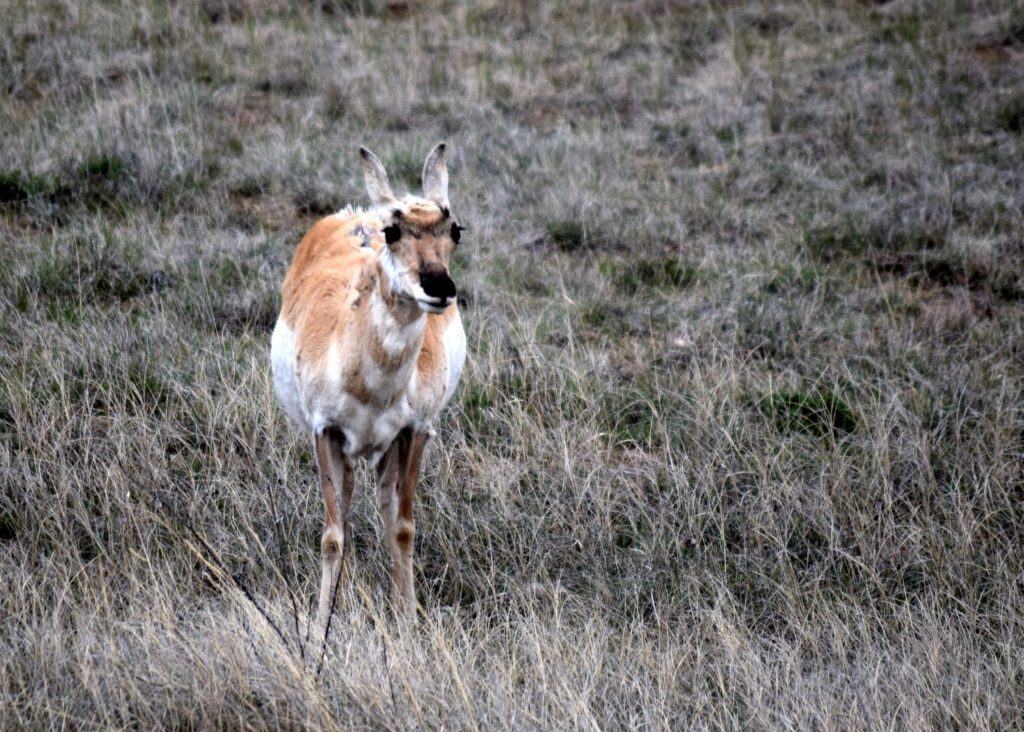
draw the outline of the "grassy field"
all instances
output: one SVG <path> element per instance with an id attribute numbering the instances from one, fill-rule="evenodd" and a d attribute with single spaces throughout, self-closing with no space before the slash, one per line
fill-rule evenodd
<path id="1" fill-rule="evenodd" d="M 499 2 L 212 0 L 199 3 L 38 1 L 0 5 L 0 642 L 0 727 L 578 729 L 1021 727 L 1024 716 L 1024 6 L 977 2 Z M 267 359 L 280 282 L 297 241 L 316 218 L 364 198 L 356 151 L 364 143 L 386 160 L 397 188 L 416 187 L 424 154 L 441 138 L 452 145 L 452 209 L 468 227 L 454 265 L 469 336 L 468 370 L 429 450 L 418 499 L 417 584 L 424 615 L 413 630 L 397 628 L 387 609 L 388 571 L 374 492 L 363 469 L 353 511 L 352 580 L 326 644 L 304 639 L 317 589 L 322 508 L 307 437 L 293 432 L 275 400 Z"/>

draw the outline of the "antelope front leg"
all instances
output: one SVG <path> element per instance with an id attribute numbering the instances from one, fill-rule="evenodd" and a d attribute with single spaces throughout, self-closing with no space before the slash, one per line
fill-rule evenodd
<path id="1" fill-rule="evenodd" d="M 378 467 L 378 483 L 386 542 L 391 560 L 395 610 L 399 617 L 414 620 L 416 605 L 412 563 L 415 528 L 413 516 L 413 501 L 423 448 L 427 437 L 426 433 L 416 432 L 406 429 L 399 434 Z"/>
<path id="2" fill-rule="evenodd" d="M 415 621 L 416 601 L 413 574 L 413 544 L 415 533 L 415 525 L 413 514 L 415 490 L 418 480 L 423 451 L 429 436 L 428 432 L 415 432 L 412 436 L 404 475 L 399 482 L 398 520 L 394 539 L 400 551 L 400 567 L 396 584 L 396 596 L 401 596 L 402 600 L 399 604 L 399 612 L 411 620 Z"/>
<path id="3" fill-rule="evenodd" d="M 343 567 L 345 543 L 349 533 L 348 517 L 352 494 L 352 467 L 343 452 L 344 438 L 337 430 L 328 429 L 315 437 L 315 450 L 325 508 L 325 526 L 321 541 L 321 555 L 322 573 L 318 603 L 317 622 L 319 628 L 325 630 L 332 610 Z M 338 493 L 339 487 L 341 491 L 339 508 Z"/>

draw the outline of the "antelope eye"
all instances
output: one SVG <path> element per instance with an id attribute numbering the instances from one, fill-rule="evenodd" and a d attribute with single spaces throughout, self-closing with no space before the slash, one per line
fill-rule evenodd
<path id="1" fill-rule="evenodd" d="M 388 245 L 393 245 L 401 239 L 401 230 L 397 223 L 384 228 L 383 232 L 385 236 L 385 240 Z"/>
<path id="2" fill-rule="evenodd" d="M 465 228 L 457 224 L 453 224 L 450 233 L 450 237 L 455 244 L 459 243 L 461 236 L 461 231 Z"/>

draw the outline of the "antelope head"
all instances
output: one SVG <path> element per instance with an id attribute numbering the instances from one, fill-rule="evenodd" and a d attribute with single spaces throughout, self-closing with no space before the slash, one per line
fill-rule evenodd
<path id="1" fill-rule="evenodd" d="M 451 214 L 448 199 L 448 175 L 445 143 L 440 143 L 427 155 L 422 174 L 422 196 L 406 195 L 399 198 L 392 192 L 384 166 L 374 154 L 363 146 L 359 149 L 366 188 L 374 208 L 382 212 L 382 228 L 386 246 L 380 251 L 380 260 L 392 293 L 399 298 L 414 301 L 419 308 L 428 313 L 441 313 L 456 300 L 457 291 L 448 269 L 450 256 L 458 244 L 462 228 Z"/>

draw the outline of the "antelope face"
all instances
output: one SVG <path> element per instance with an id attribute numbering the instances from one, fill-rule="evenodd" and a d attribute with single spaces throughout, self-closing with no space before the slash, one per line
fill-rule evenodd
<path id="1" fill-rule="evenodd" d="M 413 300 L 426 313 L 441 313 L 456 300 L 457 291 L 448 271 L 450 255 L 458 245 L 462 228 L 452 216 L 448 204 L 448 174 L 445 156 L 445 144 L 441 143 L 427 156 L 423 171 L 423 197 L 408 195 L 399 200 L 392 193 L 383 164 L 366 148 L 360 148 L 366 188 L 375 206 L 387 207 L 383 230 L 387 251 L 382 253 L 382 260 L 389 275 L 391 290 L 397 295 Z"/>
<path id="2" fill-rule="evenodd" d="M 450 257 L 459 240 L 461 228 L 448 211 L 433 203 L 422 199 L 393 210 L 390 222 L 383 230 L 389 253 L 399 277 L 392 277 L 392 288 L 402 295 L 414 299 L 420 308 L 429 313 L 441 313 L 456 299 L 457 290 L 448 270 Z"/>

